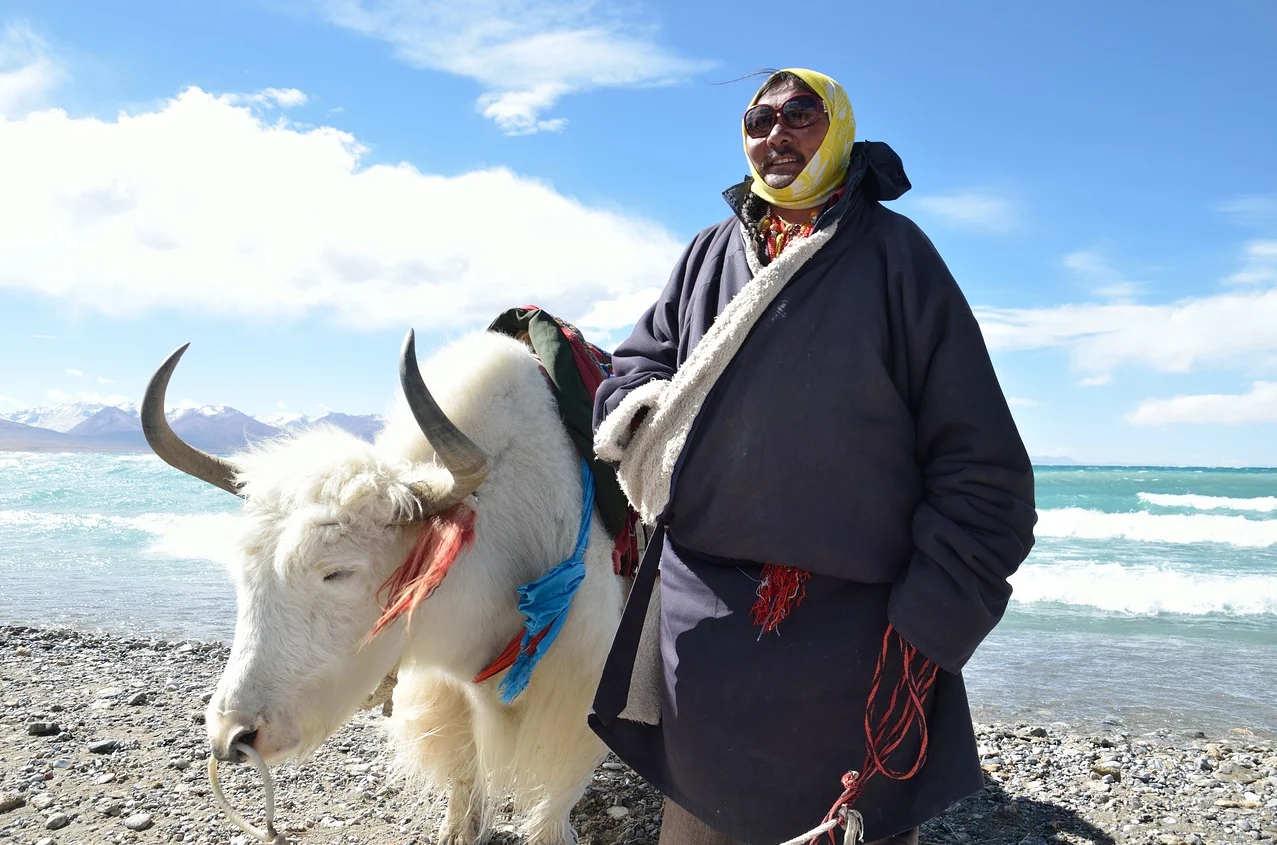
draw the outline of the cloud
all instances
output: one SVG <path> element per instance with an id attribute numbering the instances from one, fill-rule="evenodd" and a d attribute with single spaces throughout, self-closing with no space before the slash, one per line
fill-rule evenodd
<path id="1" fill-rule="evenodd" d="M 146 112 L 108 120 L 76 119 L 53 109 L 0 125 L 0 285 L 116 316 L 158 310 L 270 320 L 320 313 L 354 327 L 438 330 L 477 327 L 511 306 L 533 301 L 587 329 L 604 330 L 634 321 L 641 299 L 663 283 L 683 246 L 669 231 L 646 219 L 593 208 L 502 167 L 449 176 L 426 174 L 406 163 L 362 166 L 364 148 L 354 136 L 331 127 L 296 128 L 276 114 L 268 121 L 248 106 L 192 88 Z"/>
<path id="2" fill-rule="evenodd" d="M 1250 243 L 1246 248 L 1244 265 L 1241 270 L 1227 277 L 1226 282 L 1237 285 L 1257 285 L 1277 283 L 1277 240 L 1263 240 Z"/>
<path id="3" fill-rule="evenodd" d="M 26 404 L 20 400 L 4 395 L 0 395 L 0 409 L 7 408 L 11 408 L 15 410 L 19 410 L 26 407 Z"/>
<path id="4" fill-rule="evenodd" d="M 71 377 L 77 378 L 81 378 L 85 375 L 82 370 L 71 368 L 65 369 L 65 374 Z"/>
<path id="5" fill-rule="evenodd" d="M 1117 368 L 1133 365 L 1167 373 L 1184 373 L 1209 367 L 1243 369 L 1277 367 L 1277 286 L 1256 285 L 1246 289 L 1235 289 L 1211 295 L 1186 298 L 1163 304 L 1105 303 L 1067 304 L 1053 307 L 1020 309 L 974 308 L 987 343 L 993 350 L 1067 349 L 1073 367 L 1088 385 L 1108 383 Z M 1245 264 L 1268 254 L 1272 243 L 1264 241 L 1247 245 L 1243 258 Z"/>
<path id="6" fill-rule="evenodd" d="M 103 376 L 97 376 L 97 383 L 105 385 L 114 383 L 113 379 Z"/>
<path id="7" fill-rule="evenodd" d="M 323 15 L 332 23 L 391 44 L 400 58 L 416 67 L 440 71 L 472 79 L 485 87 L 476 106 L 506 133 L 511 135 L 561 130 L 567 121 L 562 118 L 543 120 L 540 115 L 568 94 L 602 88 L 673 83 L 710 67 L 712 63 L 682 58 L 658 45 L 656 28 L 617 7 L 593 0 L 547 0 L 535 4 L 508 0 L 472 0 L 463 4 L 444 0 L 318 0 Z"/>
<path id="8" fill-rule="evenodd" d="M 1124 419 L 1133 425 L 1144 426 L 1157 426 L 1171 424 L 1223 424 L 1230 425 L 1277 422 L 1277 382 L 1255 381 L 1246 394 L 1216 394 L 1182 395 L 1169 399 L 1146 399 Z"/>
<path id="9" fill-rule="evenodd" d="M 1019 397 L 1007 397 L 1007 402 L 1010 407 L 1036 407 L 1040 405 L 1040 402 L 1032 399 Z"/>
<path id="10" fill-rule="evenodd" d="M 60 63 L 53 58 L 46 42 L 41 39 L 26 25 L 10 23 L 0 30 L 0 116 L 15 116 L 42 105 L 47 94 L 65 79 L 66 73 Z"/>
<path id="11" fill-rule="evenodd" d="M 1230 218 L 1235 222 L 1245 225 L 1261 225 L 1277 222 L 1277 194 L 1260 194 L 1235 197 L 1214 203 L 1214 210 Z"/>
<path id="12" fill-rule="evenodd" d="M 1129 280 L 1099 252 L 1091 250 L 1079 250 L 1067 255 L 1063 263 L 1078 279 L 1089 286 L 1095 295 L 1110 301 L 1132 301 L 1147 288 L 1145 282 Z"/>
<path id="13" fill-rule="evenodd" d="M 51 401 L 57 404 L 82 403 L 93 403 L 107 405 L 119 405 L 136 401 L 136 397 L 131 397 L 120 394 L 105 394 L 93 391 L 80 391 L 70 392 L 57 389 L 48 391 L 47 396 Z"/>
<path id="14" fill-rule="evenodd" d="M 1009 200 L 986 192 L 973 191 L 944 195 L 924 195 L 914 200 L 923 210 L 940 218 L 948 224 L 962 228 L 999 233 L 1005 233 L 1015 228 L 1018 222 L 1015 204 Z"/>
<path id="15" fill-rule="evenodd" d="M 267 88 L 251 94 L 230 94 L 225 96 L 225 100 L 233 105 L 250 104 L 271 107 L 288 108 L 301 106 L 308 102 L 308 96 L 303 92 L 294 88 Z"/>

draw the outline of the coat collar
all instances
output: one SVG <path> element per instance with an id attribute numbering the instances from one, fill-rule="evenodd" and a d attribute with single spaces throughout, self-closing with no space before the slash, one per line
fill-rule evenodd
<path id="1" fill-rule="evenodd" d="M 852 204 L 863 200 L 886 201 L 897 199 L 911 188 L 900 158 L 887 143 L 874 141 L 860 141 L 853 145 L 848 173 L 841 196 L 836 203 L 823 211 L 817 219 L 814 229 L 818 231 L 841 217 Z M 749 199 L 754 196 L 750 191 L 753 177 L 746 177 L 743 181 L 726 189 L 722 195 L 734 213 L 748 229 L 758 221 L 749 219 Z"/>

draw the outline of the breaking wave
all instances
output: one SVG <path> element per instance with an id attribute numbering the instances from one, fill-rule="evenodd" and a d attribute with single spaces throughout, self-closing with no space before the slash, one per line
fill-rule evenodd
<path id="1" fill-rule="evenodd" d="M 1238 616 L 1277 614 L 1277 574 L 1195 573 L 1169 566 L 1147 565 L 1130 566 L 1093 562 L 1024 564 L 1011 579 L 1014 590 L 1012 601 L 1021 604 L 1052 602 L 1096 608 L 1107 612 L 1146 615 L 1168 613 L 1192 615 L 1219 614 Z"/>
<path id="2" fill-rule="evenodd" d="M 140 532 L 148 537 L 142 539 L 142 550 L 146 556 L 182 559 L 208 560 L 224 564 L 234 561 L 236 553 L 236 542 L 240 525 L 237 515 L 229 513 L 180 515 L 170 514 L 148 514 L 121 516 L 90 513 L 65 513 L 16 510 L 0 510 L 0 527 L 13 527 L 34 534 L 92 532 L 96 537 L 104 539 L 123 533 Z"/>
<path id="3" fill-rule="evenodd" d="M 1206 514 L 1154 514 L 1145 511 L 1114 513 L 1071 507 L 1041 510 L 1035 532 L 1037 537 L 1070 538 L 1095 540 L 1116 539 L 1177 544 L 1202 543 L 1218 543 L 1241 547 L 1259 548 L 1277 545 L 1277 520 L 1256 520 L 1238 515 Z"/>
<path id="4" fill-rule="evenodd" d="M 1140 492 L 1137 497 L 1142 501 L 1154 506 L 1165 507 L 1189 508 L 1197 510 L 1231 510 L 1269 513 L 1277 511 L 1277 497 L 1271 496 L 1248 498 L 1225 497 L 1194 494 L 1161 494 Z"/>

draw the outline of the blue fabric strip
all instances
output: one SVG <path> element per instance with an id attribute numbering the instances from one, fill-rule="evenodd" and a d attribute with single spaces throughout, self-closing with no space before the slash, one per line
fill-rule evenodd
<path id="1" fill-rule="evenodd" d="M 556 639 L 564 623 L 574 595 L 585 575 L 584 556 L 592 521 L 595 487 L 593 474 L 588 463 L 582 460 L 583 505 L 576 547 L 571 557 L 537 579 L 519 587 L 519 608 L 526 618 L 518 656 L 498 688 L 504 703 L 509 704 L 526 688 L 534 668 Z M 543 630 L 545 635 L 534 648 L 530 642 Z"/>

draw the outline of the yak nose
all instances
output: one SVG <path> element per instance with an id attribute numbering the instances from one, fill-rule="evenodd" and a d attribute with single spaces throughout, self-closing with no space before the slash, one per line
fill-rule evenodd
<path id="1" fill-rule="evenodd" d="M 239 763 L 246 759 L 245 755 L 237 749 L 237 745 L 243 744 L 253 748 L 258 736 L 257 726 L 241 714 L 231 712 L 218 714 L 216 721 L 210 720 L 210 739 L 213 755 L 221 762 Z"/>

